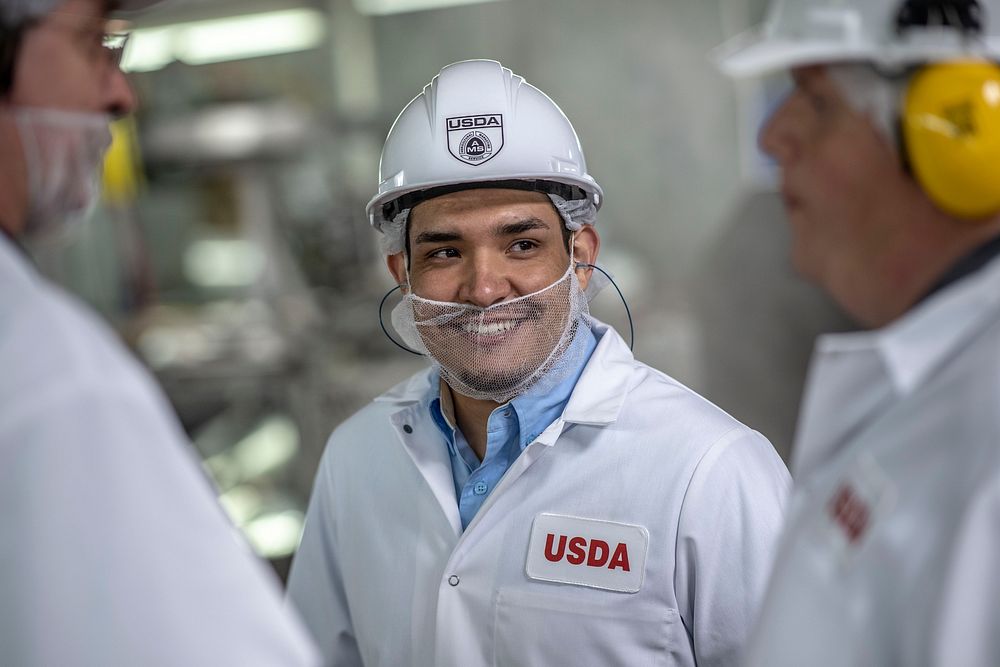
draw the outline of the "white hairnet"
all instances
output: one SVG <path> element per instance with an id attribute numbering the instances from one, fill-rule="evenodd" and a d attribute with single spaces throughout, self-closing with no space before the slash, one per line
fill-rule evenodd
<path id="1" fill-rule="evenodd" d="M 0 0 L 0 23 L 8 27 L 15 27 L 27 20 L 49 12 L 63 0 Z"/>
<path id="2" fill-rule="evenodd" d="M 848 63 L 827 66 L 827 72 L 844 95 L 849 105 L 855 110 L 868 116 L 879 131 L 894 150 L 898 150 L 897 121 L 901 107 L 905 81 L 905 77 L 891 78 L 880 73 L 868 63 Z"/>
<path id="3" fill-rule="evenodd" d="M 597 216 L 597 209 L 589 199 L 567 200 L 557 195 L 547 194 L 559 214 L 568 230 L 575 231 L 581 229 L 583 225 L 595 225 Z M 411 209 L 404 209 L 389 223 L 383 223 L 381 229 L 380 248 L 385 255 L 390 255 L 405 251 L 405 238 L 407 222 Z"/>

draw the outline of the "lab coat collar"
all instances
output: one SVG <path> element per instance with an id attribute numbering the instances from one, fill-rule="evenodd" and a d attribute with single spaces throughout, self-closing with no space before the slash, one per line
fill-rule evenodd
<path id="1" fill-rule="evenodd" d="M 593 319 L 593 332 L 598 339 L 598 344 L 577 383 L 563 412 L 562 420 L 568 423 L 591 425 L 606 425 L 616 421 L 623 407 L 633 376 L 634 358 L 626 343 L 614 329 L 603 323 Z"/>
<path id="2" fill-rule="evenodd" d="M 817 341 L 801 412 L 792 464 L 793 475 L 800 480 L 827 460 L 870 420 L 919 388 L 968 341 L 995 319 L 1000 306 L 1000 261 L 999 257 L 978 271 L 933 296 L 890 325 L 874 331 L 824 335 Z"/>
<path id="3" fill-rule="evenodd" d="M 1000 308 L 1000 258 L 993 260 L 977 272 L 950 286 L 892 324 L 875 333 L 879 350 L 892 378 L 895 389 L 901 395 L 906 395 L 922 384 L 933 371 L 958 348 L 994 319 L 996 311 Z"/>
<path id="4" fill-rule="evenodd" d="M 23 282 L 32 280 L 35 273 L 33 266 L 27 258 L 23 249 L 13 240 L 5 234 L 0 234 L 0 268 L 5 278 L 5 287 L 10 287 L 10 282 L 15 279 Z"/>
<path id="5" fill-rule="evenodd" d="M 965 341 L 972 337 L 982 327 L 994 319 L 994 314 L 1000 307 L 1000 257 L 989 263 L 979 271 L 936 294 L 894 322 L 879 330 L 822 336 L 817 343 L 817 353 L 823 355 L 855 353 L 875 349 L 883 362 L 897 394 L 904 397 L 922 384 L 927 377 Z"/>
<path id="6" fill-rule="evenodd" d="M 429 413 L 429 404 L 438 394 L 438 368 L 432 367 L 403 382 L 378 398 L 378 402 L 395 403 L 401 408 L 390 416 L 390 421 L 400 441 L 433 492 L 456 536 L 463 534 L 455 491 L 448 448 L 441 446 L 441 436 Z M 612 328 L 593 320 L 593 331 L 598 343 L 571 395 L 561 417 L 557 419 L 534 440 L 536 444 L 550 447 L 555 444 L 567 424 L 605 425 L 614 422 L 620 413 L 629 389 L 633 358 L 628 346 Z M 542 450 L 532 452 L 530 447 L 505 477 L 513 480 L 537 458 Z"/>
<path id="7" fill-rule="evenodd" d="M 395 386 L 375 399 L 376 402 L 398 403 L 404 405 L 419 402 L 428 397 L 428 392 L 435 386 L 439 376 L 437 368 L 433 366 L 423 371 L 419 372 Z"/>
<path id="8" fill-rule="evenodd" d="M 390 422 L 401 443 L 430 488 L 456 536 L 461 535 L 462 527 L 454 484 L 450 458 L 447 447 L 443 446 L 441 435 L 429 414 L 427 401 L 419 401 L 415 404 L 409 404 L 391 415 Z M 430 393 L 425 390 L 423 398 L 427 398 Z M 426 377 L 422 372 L 419 376 Z"/>

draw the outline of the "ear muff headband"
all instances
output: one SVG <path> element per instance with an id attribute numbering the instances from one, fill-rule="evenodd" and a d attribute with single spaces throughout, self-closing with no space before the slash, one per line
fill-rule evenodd
<path id="1" fill-rule="evenodd" d="M 913 175 L 933 202 L 945 212 L 962 219 L 976 220 L 989 219 L 1000 212 L 1000 65 L 983 61 L 956 61 L 930 65 L 919 70 L 911 80 L 904 97 L 901 118 L 902 139 Z"/>

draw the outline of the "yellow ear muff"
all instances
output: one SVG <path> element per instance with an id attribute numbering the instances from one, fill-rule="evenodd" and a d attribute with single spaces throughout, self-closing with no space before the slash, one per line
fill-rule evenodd
<path id="1" fill-rule="evenodd" d="M 933 202 L 945 212 L 960 218 L 972 220 L 986 219 L 1000 212 L 1000 65 L 982 61 L 956 61 L 926 66 L 915 75 L 906 92 L 902 116 L 902 133 L 907 155 L 915 177 Z"/>

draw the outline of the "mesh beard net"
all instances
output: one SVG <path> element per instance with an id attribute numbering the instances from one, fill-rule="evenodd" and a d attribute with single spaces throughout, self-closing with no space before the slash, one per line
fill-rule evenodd
<path id="1" fill-rule="evenodd" d="M 485 308 L 466 304 L 430 300 L 414 295 L 412 289 L 392 311 L 391 322 L 404 341 L 414 349 L 431 357 L 439 367 L 440 375 L 454 391 L 472 398 L 505 403 L 537 384 L 543 390 L 554 387 L 578 367 L 587 346 L 572 344 L 577 334 L 590 327 L 588 301 L 580 286 L 572 260 L 566 273 L 554 283 L 536 292 Z"/>
<path id="2" fill-rule="evenodd" d="M 104 155 L 111 143 L 110 118 L 107 114 L 31 108 L 20 108 L 13 111 L 23 150 L 28 181 L 29 201 L 25 233 L 36 236 L 55 232 L 84 217 L 98 200 L 100 184 L 99 178 Z"/>

